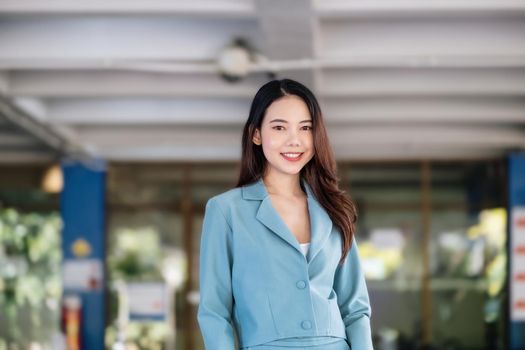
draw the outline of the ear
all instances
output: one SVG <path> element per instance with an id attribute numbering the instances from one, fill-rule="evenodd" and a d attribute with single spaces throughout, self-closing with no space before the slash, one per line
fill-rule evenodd
<path id="1" fill-rule="evenodd" d="M 261 145 L 262 143 L 259 129 L 256 129 L 253 136 L 252 141 L 255 145 Z"/>

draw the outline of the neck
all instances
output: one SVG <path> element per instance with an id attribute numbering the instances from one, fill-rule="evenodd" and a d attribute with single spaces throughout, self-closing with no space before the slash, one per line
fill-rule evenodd
<path id="1" fill-rule="evenodd" d="M 299 175 L 278 176 L 273 176 L 270 174 L 266 174 L 268 175 L 263 176 L 263 181 L 267 190 L 268 194 L 281 196 L 286 197 L 300 197 L 304 196 L 304 192 L 302 190 L 300 186 L 300 179 Z"/>

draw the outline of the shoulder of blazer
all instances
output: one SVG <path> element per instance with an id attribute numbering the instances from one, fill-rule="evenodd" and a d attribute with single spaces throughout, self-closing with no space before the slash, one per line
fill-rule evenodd
<path id="1" fill-rule="evenodd" d="M 232 206 L 240 205 L 240 201 L 242 201 L 241 188 L 234 188 L 224 192 L 216 195 L 212 197 L 208 200 L 208 203 L 214 202 L 215 205 L 221 210 L 227 221 L 230 221 L 230 215 Z"/>
<path id="2" fill-rule="evenodd" d="M 232 189 L 216 195 L 210 198 L 209 201 L 213 201 L 220 205 L 222 207 L 235 203 L 241 200 L 242 199 L 241 188 L 232 188 Z"/>
<path id="3" fill-rule="evenodd" d="M 242 200 L 263 200 L 267 196 L 265 188 L 261 178 L 253 183 L 245 185 L 241 187 L 233 188 L 227 191 L 214 196 L 209 199 L 216 202 L 221 208 L 225 209 L 229 206 L 234 205 L 242 205 Z"/>
<path id="4" fill-rule="evenodd" d="M 214 196 L 209 199 L 208 202 L 213 202 L 222 212 L 229 223 L 231 222 L 231 213 L 234 212 L 233 208 L 244 207 L 246 200 L 263 200 L 266 195 L 266 191 L 262 179 L 255 182 L 241 187 L 236 187 Z"/>

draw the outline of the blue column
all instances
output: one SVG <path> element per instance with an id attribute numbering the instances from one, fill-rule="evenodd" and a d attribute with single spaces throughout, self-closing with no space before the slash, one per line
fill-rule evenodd
<path id="1" fill-rule="evenodd" d="M 509 222 L 510 226 L 509 255 L 509 272 L 512 272 L 512 267 L 513 259 L 517 253 L 513 248 L 513 234 L 516 235 L 516 221 L 512 214 L 514 209 L 518 207 L 525 207 L 525 153 L 517 153 L 509 155 L 509 167 L 508 171 L 509 181 L 509 213 L 510 218 Z M 510 349 L 514 350 L 521 349 L 525 349 L 525 321 L 513 320 L 511 317 L 509 324 L 509 337 Z M 515 283 L 521 283 L 515 280 L 512 275 L 509 275 L 509 291 L 512 292 Z M 510 309 L 515 307 L 510 300 Z M 509 315 L 513 312 L 510 310 Z"/>
<path id="2" fill-rule="evenodd" d="M 81 327 L 82 345 L 82 350 L 104 350 L 105 312 L 105 237 L 105 206 L 106 184 L 106 169 L 105 162 L 100 160 L 93 160 L 88 162 L 64 161 L 62 167 L 64 178 L 64 186 L 60 199 L 61 214 L 64 226 L 63 228 L 62 245 L 64 264 L 64 294 L 74 294 L 80 297 L 82 304 L 82 323 Z"/>

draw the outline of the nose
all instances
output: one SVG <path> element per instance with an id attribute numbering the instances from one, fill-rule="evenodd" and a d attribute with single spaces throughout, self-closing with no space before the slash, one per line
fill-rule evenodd
<path id="1" fill-rule="evenodd" d="M 288 134 L 288 145 L 291 146 L 298 146 L 301 144 L 298 132 L 294 130 L 290 130 Z"/>

